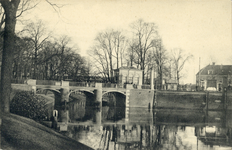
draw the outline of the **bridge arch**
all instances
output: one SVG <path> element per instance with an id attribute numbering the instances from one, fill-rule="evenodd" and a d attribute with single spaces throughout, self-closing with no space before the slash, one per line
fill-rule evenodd
<path id="1" fill-rule="evenodd" d="M 68 93 L 69 97 L 71 93 L 80 92 L 86 92 L 91 94 L 94 95 L 94 92 L 89 90 L 83 89 L 76 89 L 74 90 L 70 90 L 69 95 Z"/>
<path id="2" fill-rule="evenodd" d="M 126 96 L 126 92 L 115 90 L 112 90 L 104 92 L 103 91 L 102 96 L 103 96 L 108 93 L 119 93 L 125 96 Z"/>
<path id="3" fill-rule="evenodd" d="M 59 90 L 50 88 L 36 88 L 36 91 L 41 90 L 47 90 L 53 92 L 55 94 L 60 94 L 61 92 Z"/>
<path id="4" fill-rule="evenodd" d="M 126 92 L 122 91 L 114 90 L 111 90 L 103 92 L 102 96 L 103 100 L 102 102 L 103 110 L 103 114 L 102 118 L 105 120 L 112 120 L 116 121 L 125 118 L 126 99 Z"/>
<path id="5" fill-rule="evenodd" d="M 93 118 L 94 112 L 94 92 L 90 90 L 86 89 L 70 89 L 68 94 L 69 98 L 73 98 L 71 99 L 73 100 L 69 101 L 69 108 L 70 118 L 71 120 L 82 121 L 88 120 L 92 118 Z"/>

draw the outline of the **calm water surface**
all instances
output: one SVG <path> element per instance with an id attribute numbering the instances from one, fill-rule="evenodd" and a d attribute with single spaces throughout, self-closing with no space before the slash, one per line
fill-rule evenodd
<path id="1" fill-rule="evenodd" d="M 137 150 L 144 149 L 167 150 L 223 150 L 232 149 L 232 111 L 210 111 L 198 110 L 194 111 L 184 110 L 157 109 L 152 111 L 144 108 L 130 108 L 129 120 L 125 122 L 125 118 L 113 119 L 108 119 L 104 117 L 101 125 L 96 125 L 90 121 L 70 124 L 68 127 L 68 132 L 64 133 L 68 136 L 95 149 L 118 150 L 125 150 L 130 149 Z"/>

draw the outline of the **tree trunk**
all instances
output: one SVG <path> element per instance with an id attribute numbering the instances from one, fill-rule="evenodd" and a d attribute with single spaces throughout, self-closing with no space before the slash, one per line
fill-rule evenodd
<path id="1" fill-rule="evenodd" d="M 10 102 L 11 84 L 12 68 L 13 60 L 14 52 L 13 54 L 14 48 L 15 29 L 16 21 L 16 12 L 20 1 L 19 0 L 17 1 L 11 0 L 13 1 L 0 1 L 5 11 L 6 16 L 5 21 L 4 39 L 3 46 L 2 62 L 1 75 L 1 85 L 0 89 L 1 97 L 0 95 L 1 101 L 1 107 L 3 112 L 9 112 L 10 110 L 9 104 Z"/>

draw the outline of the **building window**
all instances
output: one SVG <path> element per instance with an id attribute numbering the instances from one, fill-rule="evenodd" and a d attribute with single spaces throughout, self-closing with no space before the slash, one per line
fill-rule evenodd
<path id="1" fill-rule="evenodd" d="M 172 91 L 174 89 L 174 85 L 172 83 L 171 87 Z"/>
<path id="2" fill-rule="evenodd" d="M 131 77 L 128 78 L 128 83 L 133 83 L 133 78 Z"/>
<path id="3" fill-rule="evenodd" d="M 138 77 L 135 77 L 133 80 L 134 85 L 135 84 L 138 84 Z"/>
<path id="4" fill-rule="evenodd" d="M 208 75 L 212 75 L 214 73 L 213 70 L 208 70 Z"/>
<path id="5" fill-rule="evenodd" d="M 122 80 L 123 85 L 126 81 L 127 80 L 125 76 L 124 77 L 123 75 Z"/>

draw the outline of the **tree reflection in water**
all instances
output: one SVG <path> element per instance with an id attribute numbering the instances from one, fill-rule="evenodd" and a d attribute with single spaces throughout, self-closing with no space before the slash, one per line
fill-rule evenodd
<path id="1" fill-rule="evenodd" d="M 95 149 L 118 150 L 125 150 L 129 149 L 138 150 L 146 149 L 167 150 L 184 150 L 209 149 L 213 149 L 218 150 L 223 147 L 228 147 L 232 148 L 232 139 L 231 141 L 232 133 L 232 123 L 231 119 L 232 113 L 228 112 L 210 112 L 206 113 L 202 111 L 188 112 L 179 111 L 174 112 L 164 113 L 165 110 L 154 113 L 152 121 L 146 122 L 132 122 L 109 123 L 105 122 L 101 127 L 96 128 L 95 125 L 81 125 L 69 126 L 66 135 L 79 141 Z M 194 118 L 195 115 L 199 118 Z"/>

